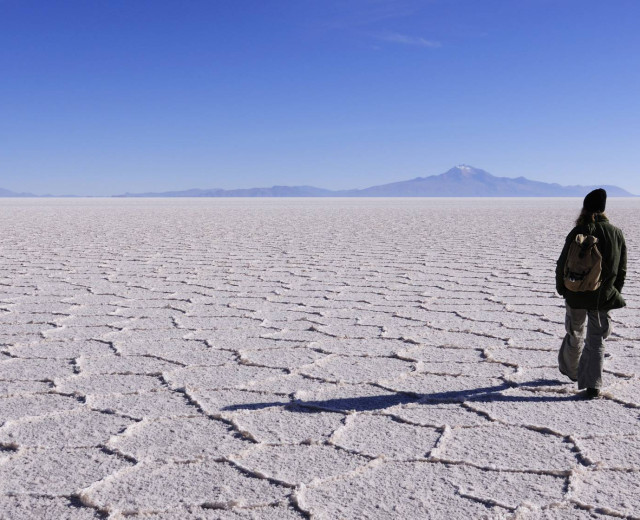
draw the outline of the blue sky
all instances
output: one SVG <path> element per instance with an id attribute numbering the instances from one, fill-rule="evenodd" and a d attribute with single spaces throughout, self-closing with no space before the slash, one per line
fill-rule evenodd
<path id="1" fill-rule="evenodd" d="M 0 188 L 38 193 L 104 195 L 129 192 L 308 184 L 328 188 L 360 187 L 440 173 L 461 162 L 501 176 L 521 176 L 565 184 L 616 184 L 640 195 L 640 30 L 640 1 L 634 0 L 325 0 L 0 0 Z"/>

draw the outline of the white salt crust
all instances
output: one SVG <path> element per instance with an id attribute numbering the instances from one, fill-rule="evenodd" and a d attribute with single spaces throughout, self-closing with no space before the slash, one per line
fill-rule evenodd
<path id="1" fill-rule="evenodd" d="M 556 370 L 557 351 L 564 332 L 564 304 L 554 291 L 554 264 L 579 203 L 560 200 L 389 199 L 385 200 L 85 200 L 0 200 L 0 471 L 0 520 L 151 519 L 155 520 L 432 519 L 558 519 L 639 518 L 640 449 L 638 445 L 640 361 L 636 346 L 640 334 L 638 269 L 631 246 L 625 295 L 629 307 L 612 313 L 615 331 L 607 342 L 602 399 L 581 401 L 575 385 Z M 640 242 L 639 201 L 611 199 L 608 213 L 632 244 Z"/>

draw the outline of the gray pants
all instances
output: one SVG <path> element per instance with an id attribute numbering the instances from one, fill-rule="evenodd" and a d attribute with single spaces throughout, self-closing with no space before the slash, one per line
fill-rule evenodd
<path id="1" fill-rule="evenodd" d="M 588 388 L 600 388 L 602 384 L 602 373 L 604 357 L 604 340 L 611 334 L 611 320 L 608 312 L 582 309 L 574 309 L 566 305 L 565 327 L 567 332 L 563 340 L 558 357 L 560 371 L 572 379 L 577 380 L 579 389 Z M 586 323 L 586 338 L 585 335 L 585 321 Z"/>

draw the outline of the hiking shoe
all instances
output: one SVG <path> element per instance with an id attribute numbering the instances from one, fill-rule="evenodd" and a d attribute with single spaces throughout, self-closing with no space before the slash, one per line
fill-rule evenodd
<path id="1" fill-rule="evenodd" d="M 584 397 L 587 399 L 593 399 L 598 398 L 600 393 L 598 388 L 587 388 L 585 392 L 584 393 Z"/>

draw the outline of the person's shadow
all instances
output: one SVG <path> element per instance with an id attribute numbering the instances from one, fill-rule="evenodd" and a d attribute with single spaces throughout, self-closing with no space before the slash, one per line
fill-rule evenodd
<path id="1" fill-rule="evenodd" d="M 293 400 L 289 403 L 277 402 L 247 403 L 223 407 L 224 411 L 255 410 L 267 408 L 287 406 L 290 411 L 297 411 L 301 413 L 316 413 L 322 411 L 354 411 L 358 412 L 380 410 L 403 404 L 416 403 L 427 406 L 452 403 L 490 401 L 495 402 L 549 402 L 572 401 L 580 398 L 575 394 L 554 394 L 533 392 L 529 395 L 505 395 L 502 391 L 514 388 L 524 388 L 565 385 L 565 383 L 557 380 L 540 379 L 522 383 L 503 383 L 499 385 L 469 389 L 460 391 L 437 392 L 428 394 L 419 394 L 399 392 L 382 395 L 355 397 L 333 398 L 323 400 L 314 400 L 308 401 L 297 399 Z"/>

